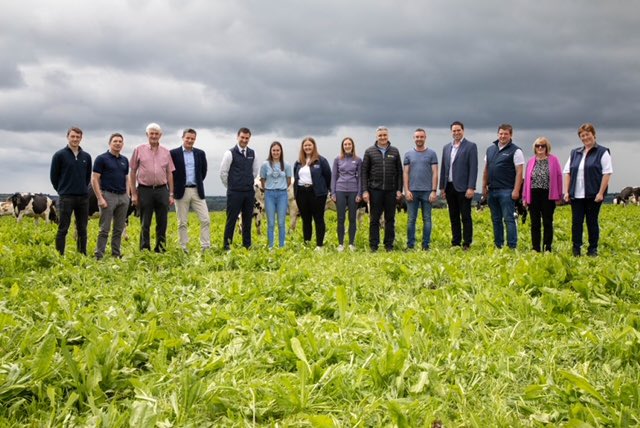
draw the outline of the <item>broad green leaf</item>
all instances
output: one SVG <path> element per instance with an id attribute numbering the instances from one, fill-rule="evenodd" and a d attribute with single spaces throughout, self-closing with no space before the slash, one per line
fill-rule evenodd
<path id="1" fill-rule="evenodd" d="M 582 391 L 587 393 L 600 401 L 603 404 L 607 403 L 605 397 L 592 386 L 587 379 L 580 375 L 563 370 L 559 370 L 559 374 L 569 381 L 575 386 Z"/>
<path id="2" fill-rule="evenodd" d="M 53 334 L 49 334 L 43 340 L 38 348 L 33 365 L 34 375 L 35 378 L 42 378 L 50 371 L 56 348 L 56 339 Z"/>
<path id="3" fill-rule="evenodd" d="M 331 417 L 324 415 L 313 415 L 308 417 L 309 421 L 314 428 L 335 428 L 336 425 Z"/>

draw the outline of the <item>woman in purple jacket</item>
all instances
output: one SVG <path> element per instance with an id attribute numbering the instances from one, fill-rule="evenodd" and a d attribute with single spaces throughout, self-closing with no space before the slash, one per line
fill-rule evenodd
<path id="1" fill-rule="evenodd" d="M 536 252 L 541 252 L 541 220 L 544 227 L 543 238 L 543 251 L 551 251 L 553 236 L 553 217 L 557 201 L 562 198 L 562 170 L 558 158 L 551 154 L 551 145 L 548 139 L 544 137 L 538 137 L 533 144 L 534 156 L 527 162 L 525 175 L 523 197 L 524 205 L 529 208 L 531 219 L 531 235 L 532 247 Z"/>
<path id="2" fill-rule="evenodd" d="M 332 200 L 336 203 L 337 217 L 337 232 L 339 245 L 338 252 L 344 251 L 345 219 L 347 206 L 349 211 L 349 250 L 355 250 L 356 221 L 357 204 L 361 199 L 361 180 L 360 182 L 362 160 L 355 153 L 355 145 L 352 138 L 347 137 L 342 140 L 340 152 L 339 156 L 335 158 L 333 165 L 332 172 L 331 190 Z"/>

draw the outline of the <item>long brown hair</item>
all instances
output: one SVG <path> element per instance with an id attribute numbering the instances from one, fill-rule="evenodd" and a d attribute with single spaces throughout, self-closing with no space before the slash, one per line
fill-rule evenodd
<path id="1" fill-rule="evenodd" d="M 280 158 L 279 162 L 281 167 L 281 171 L 285 171 L 284 162 L 284 155 L 282 146 L 280 142 L 276 141 L 275 141 L 271 143 L 269 150 L 268 160 L 272 168 L 273 167 L 274 161 L 274 160 L 272 156 L 272 149 L 275 145 L 279 147 L 281 151 Z"/>
<path id="2" fill-rule="evenodd" d="M 355 149 L 355 144 L 354 140 L 350 137 L 346 137 L 342 140 L 340 148 L 340 159 L 344 159 L 346 157 L 346 153 L 344 149 L 344 145 L 345 141 L 349 140 L 352 144 L 352 148 L 351 155 L 354 159 L 358 159 Z"/>
<path id="3" fill-rule="evenodd" d="M 319 160 L 319 155 L 316 142 L 313 137 L 305 137 L 302 141 L 300 148 L 299 157 L 299 163 L 302 165 L 306 165 L 306 155 L 303 149 L 304 143 L 308 141 L 313 144 L 313 150 L 310 156 L 309 164 L 312 164 Z"/>

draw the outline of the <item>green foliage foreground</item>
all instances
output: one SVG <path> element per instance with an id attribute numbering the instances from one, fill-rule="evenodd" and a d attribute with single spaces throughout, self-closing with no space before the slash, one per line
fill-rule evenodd
<path id="1" fill-rule="evenodd" d="M 96 261 L 76 254 L 71 236 L 67 257 L 59 257 L 54 248 L 55 225 L 35 225 L 30 218 L 18 225 L 10 218 L 0 218 L 0 426 L 96 426 L 100 427 L 243 426 L 309 426 L 318 427 L 427 426 L 439 419 L 446 426 L 634 426 L 640 424 L 640 337 L 639 208 L 605 206 L 601 215 L 602 239 L 599 258 L 571 258 L 569 208 L 557 209 L 554 254 L 531 253 L 528 226 L 521 227 L 519 251 L 493 249 L 489 212 L 474 213 L 476 242 L 469 253 L 449 248 L 449 225 L 446 210 L 434 211 L 433 249 L 429 252 L 335 253 L 335 213 L 329 213 L 327 247 L 320 253 L 301 244 L 299 229 L 283 250 L 267 251 L 263 234 L 253 250 L 212 251 L 186 255 L 177 249 L 175 215 L 171 214 L 169 251 L 163 255 L 137 252 L 138 219 L 132 219 L 131 239 L 124 244 L 125 259 Z M 213 213 L 212 240 L 221 241 L 224 214 Z M 397 226 L 399 247 L 404 247 L 406 215 L 400 215 Z M 358 247 L 365 248 L 367 224 L 358 230 Z M 91 222 L 89 249 L 94 247 L 98 224 Z M 190 227 L 192 240 L 198 235 L 195 216 Z"/>

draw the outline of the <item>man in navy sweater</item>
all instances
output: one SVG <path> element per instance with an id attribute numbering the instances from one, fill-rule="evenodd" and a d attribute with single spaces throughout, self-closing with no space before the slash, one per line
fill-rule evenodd
<path id="1" fill-rule="evenodd" d="M 87 255 L 87 231 L 89 202 L 88 197 L 88 187 L 91 179 L 92 169 L 92 157 L 79 146 L 84 132 L 78 127 L 71 127 L 67 133 L 67 146 L 53 154 L 50 171 L 50 181 L 59 195 L 59 223 L 56 238 L 56 248 L 61 255 L 65 253 L 66 236 L 70 225 L 72 212 L 75 216 L 77 233 L 77 250 L 82 254 Z"/>

